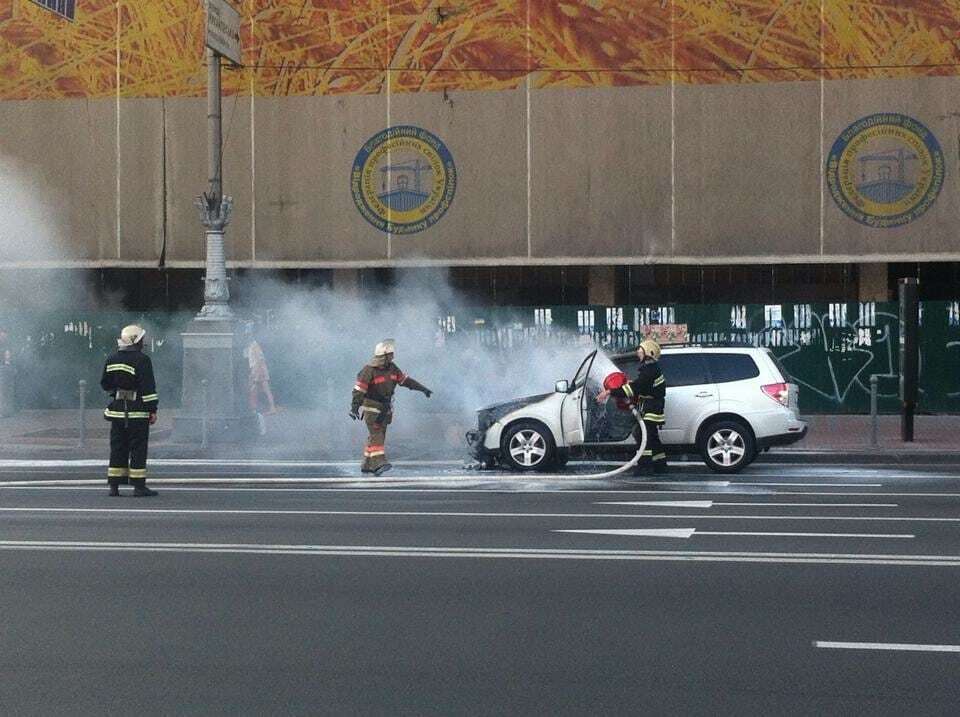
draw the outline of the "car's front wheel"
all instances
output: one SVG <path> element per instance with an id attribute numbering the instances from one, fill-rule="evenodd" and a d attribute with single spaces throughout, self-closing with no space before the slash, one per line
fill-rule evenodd
<path id="1" fill-rule="evenodd" d="M 546 471 L 553 468 L 556 458 L 556 448 L 554 440 L 549 431 L 541 424 L 531 421 L 521 421 L 511 425 L 504 434 L 501 440 L 501 454 L 504 462 L 513 469 L 519 471 Z"/>
<path id="2" fill-rule="evenodd" d="M 706 465 L 712 470 L 719 473 L 735 473 L 743 469 L 751 462 L 756 452 L 755 441 L 751 431 L 742 422 L 731 420 L 723 420 L 708 425 L 701 432 L 698 444 L 699 451 Z"/>

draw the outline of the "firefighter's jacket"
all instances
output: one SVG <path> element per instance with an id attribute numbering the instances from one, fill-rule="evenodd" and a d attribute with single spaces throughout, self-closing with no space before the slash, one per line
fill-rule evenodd
<path id="1" fill-rule="evenodd" d="M 638 405 L 642 420 L 655 423 L 663 423 L 665 419 L 665 407 L 666 381 L 656 361 L 641 363 L 636 379 L 626 384 L 621 388 L 611 390 L 611 395 L 618 398 L 625 398 Z"/>
<path id="2" fill-rule="evenodd" d="M 136 347 L 121 349 L 109 356 L 105 364 L 101 380 L 101 388 L 111 394 L 111 400 L 103 415 L 108 420 L 131 420 L 146 419 L 158 410 L 158 397 L 152 365 L 150 358 Z M 125 399 L 117 397 L 117 391 L 133 392 L 133 396 Z"/>
<path id="3" fill-rule="evenodd" d="M 357 413 L 360 407 L 375 412 L 389 413 L 391 409 L 392 398 L 397 386 L 403 386 L 409 389 L 426 393 L 427 389 L 422 385 L 402 372 L 395 364 L 391 363 L 382 368 L 368 364 L 359 372 L 352 394 L 351 413 Z"/>

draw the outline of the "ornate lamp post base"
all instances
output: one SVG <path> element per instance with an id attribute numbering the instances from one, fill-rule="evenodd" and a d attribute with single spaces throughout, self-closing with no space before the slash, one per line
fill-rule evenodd
<path id="1" fill-rule="evenodd" d="M 195 206 L 200 210 L 201 222 L 206 229 L 206 274 L 204 278 L 204 304 L 197 316 L 197 320 L 228 320 L 233 318 L 233 313 L 229 306 L 230 295 L 227 276 L 224 243 L 225 228 L 228 224 L 233 202 L 232 197 L 218 197 L 205 194 L 195 200 Z"/>
<path id="2" fill-rule="evenodd" d="M 174 440 L 178 442 L 217 443 L 245 441 L 256 435 L 258 428 L 256 417 L 247 402 L 248 363 L 242 352 L 245 348 L 242 328 L 229 306 L 229 292 L 224 250 L 224 235 L 233 200 L 226 196 L 220 202 L 206 194 L 196 200 L 206 232 L 207 247 L 204 304 L 200 311 L 182 334 L 183 352 L 182 412 L 174 421 Z"/>

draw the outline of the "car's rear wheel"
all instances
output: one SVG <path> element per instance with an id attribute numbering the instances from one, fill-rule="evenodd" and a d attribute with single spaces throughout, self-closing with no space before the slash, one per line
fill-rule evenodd
<path id="1" fill-rule="evenodd" d="M 543 425 L 533 421 L 521 421 L 511 425 L 504 434 L 501 440 L 501 453 L 503 461 L 514 470 L 521 471 L 544 471 L 551 470 L 555 464 L 557 451 L 553 437 Z"/>
<path id="2" fill-rule="evenodd" d="M 752 460 L 756 452 L 755 442 L 752 433 L 745 424 L 734 420 L 722 420 L 710 424 L 701 431 L 697 446 L 706 465 L 712 470 L 719 473 L 735 473 L 746 467 Z"/>

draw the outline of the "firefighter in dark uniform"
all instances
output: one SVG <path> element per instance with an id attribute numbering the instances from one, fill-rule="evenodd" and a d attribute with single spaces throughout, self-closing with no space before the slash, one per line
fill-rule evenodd
<path id="1" fill-rule="evenodd" d="M 641 342 L 637 350 L 640 365 L 636 379 L 616 389 L 602 391 L 597 397 L 598 403 L 603 403 L 611 395 L 617 398 L 625 398 L 636 406 L 647 432 L 647 444 L 635 471 L 638 476 L 651 472 L 659 474 L 667 472 L 666 454 L 658 432 L 665 421 L 665 407 L 666 381 L 659 367 L 658 360 L 661 354 L 660 346 L 653 339 L 647 339 Z M 638 445 L 641 440 L 641 430 L 639 424 L 634 431 L 634 437 Z"/>
<path id="2" fill-rule="evenodd" d="M 373 359 L 359 372 L 352 394 L 350 416 L 355 420 L 364 420 L 368 430 L 368 437 L 364 448 L 361 472 L 379 475 L 392 468 L 385 455 L 385 444 L 387 427 L 392 421 L 392 398 L 397 386 L 403 386 L 411 390 L 423 392 L 428 399 L 433 392 L 405 374 L 393 362 L 396 343 L 390 338 L 376 345 Z"/>
<path id="3" fill-rule="evenodd" d="M 146 486 L 146 466 L 148 447 L 149 427 L 157 421 L 158 397 L 151 360 L 142 350 L 145 330 L 135 324 L 124 328 L 118 341 L 118 350 L 107 358 L 101 380 L 101 387 L 111 395 L 111 400 L 103 415 L 111 424 L 110 445 L 111 449 L 108 473 L 109 496 L 119 496 L 119 484 L 129 483 L 134 486 L 133 495 L 137 497 L 154 496 L 158 494 Z"/>

